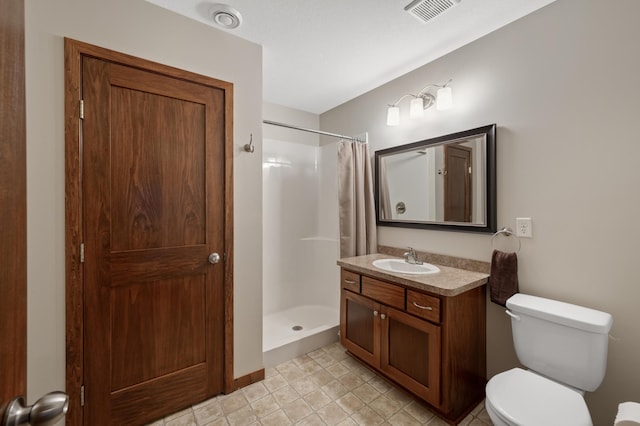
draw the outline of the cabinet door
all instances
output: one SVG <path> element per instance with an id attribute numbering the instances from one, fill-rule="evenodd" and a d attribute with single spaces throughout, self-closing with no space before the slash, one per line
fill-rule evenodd
<path id="1" fill-rule="evenodd" d="M 383 306 L 381 312 L 381 346 L 380 369 L 391 378 L 409 390 L 435 406 L 440 404 L 441 336 L 440 327 L 431 323 L 417 318 L 395 309 Z"/>
<path id="2" fill-rule="evenodd" d="M 341 343 L 346 349 L 359 358 L 373 366 L 378 366 L 380 357 L 380 323 L 379 319 L 380 305 L 369 299 L 346 290 L 342 290 L 341 307 Z"/>

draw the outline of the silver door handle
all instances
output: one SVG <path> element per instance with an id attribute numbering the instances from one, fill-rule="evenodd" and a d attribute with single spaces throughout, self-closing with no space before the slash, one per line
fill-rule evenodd
<path id="1" fill-rule="evenodd" d="M 51 426 L 64 417 L 67 412 L 69 399 L 67 394 L 58 391 L 46 394 L 38 400 L 31 406 L 24 406 L 24 400 L 21 396 L 12 400 L 7 407 L 6 413 L 3 421 L 2 426 L 22 426 L 26 425 L 37 426 Z"/>
<path id="2" fill-rule="evenodd" d="M 219 254 L 214 252 L 209 255 L 208 258 L 209 263 L 214 264 L 219 263 L 219 262 L 221 258 Z"/>

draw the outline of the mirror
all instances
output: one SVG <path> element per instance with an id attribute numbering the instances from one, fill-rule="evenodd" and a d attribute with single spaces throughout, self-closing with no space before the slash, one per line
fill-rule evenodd
<path id="1" fill-rule="evenodd" d="M 495 233 L 497 229 L 496 208 L 496 124 L 386 149 L 375 152 L 375 194 L 377 221 L 378 226 L 391 226 L 473 232 Z"/>

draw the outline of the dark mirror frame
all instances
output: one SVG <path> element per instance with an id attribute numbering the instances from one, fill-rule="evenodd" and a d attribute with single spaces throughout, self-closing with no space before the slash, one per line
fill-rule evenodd
<path id="1" fill-rule="evenodd" d="M 477 128 L 416 142 L 376 151 L 374 160 L 375 172 L 375 194 L 376 222 L 377 226 L 383 226 L 465 232 L 488 233 L 495 233 L 497 229 L 496 163 L 496 124 L 493 124 Z M 380 208 L 379 203 L 380 191 L 380 163 L 381 157 L 394 153 L 407 151 L 419 148 L 458 142 L 462 139 L 486 134 L 486 223 L 482 225 L 468 225 L 458 222 L 436 222 L 402 221 L 380 219 Z"/>

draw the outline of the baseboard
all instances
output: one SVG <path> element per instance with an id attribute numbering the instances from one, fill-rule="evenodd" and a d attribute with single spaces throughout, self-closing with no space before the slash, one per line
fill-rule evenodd
<path id="1" fill-rule="evenodd" d="M 250 385 L 257 382 L 264 380 L 265 376 L 265 372 L 264 368 L 248 374 L 244 376 L 239 377 L 234 380 L 234 389 L 232 390 L 237 390 Z"/>

